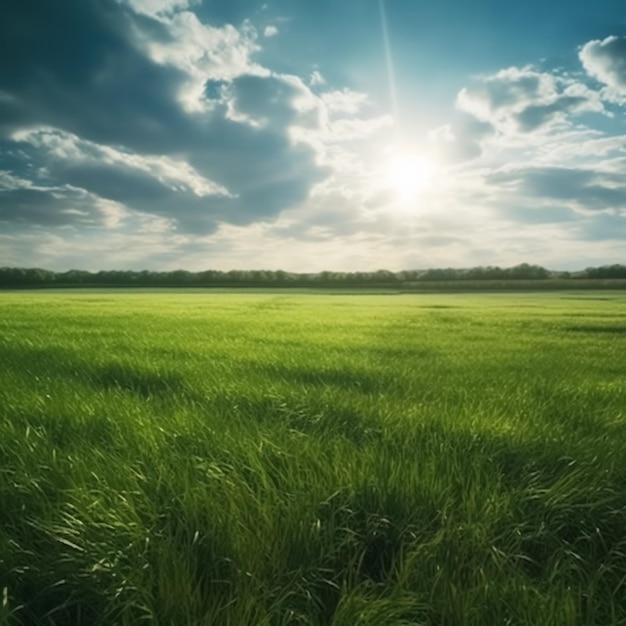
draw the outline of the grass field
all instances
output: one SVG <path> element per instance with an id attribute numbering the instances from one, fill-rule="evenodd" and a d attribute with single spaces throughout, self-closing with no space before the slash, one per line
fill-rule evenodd
<path id="1" fill-rule="evenodd" d="M 626 295 L 616 292 L 501 295 L 345 295 L 92 292 L 0 293 L 0 623 L 25 624 L 278 626 L 491 625 L 626 624 Z"/>

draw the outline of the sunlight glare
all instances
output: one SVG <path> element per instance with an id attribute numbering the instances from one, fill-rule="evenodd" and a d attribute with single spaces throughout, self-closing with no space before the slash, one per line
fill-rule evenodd
<path id="1" fill-rule="evenodd" d="M 398 154 L 389 160 L 385 166 L 384 179 L 385 187 L 390 189 L 402 200 L 411 200 L 432 186 L 438 169 L 437 165 L 434 160 L 425 157 L 412 154 Z"/>

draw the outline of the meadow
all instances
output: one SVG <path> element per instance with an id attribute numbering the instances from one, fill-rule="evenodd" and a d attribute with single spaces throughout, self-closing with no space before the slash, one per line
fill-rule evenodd
<path id="1" fill-rule="evenodd" d="M 0 292 L 0 624 L 264 626 L 533 625 L 626 624 L 626 295 L 622 292 L 459 295 L 352 295 L 344 294 L 90 291 Z"/>

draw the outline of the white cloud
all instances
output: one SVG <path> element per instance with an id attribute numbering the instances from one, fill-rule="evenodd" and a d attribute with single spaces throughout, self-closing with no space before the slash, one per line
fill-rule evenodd
<path id="1" fill-rule="evenodd" d="M 0 171 L 0 189 L 5 190 L 27 189 L 35 187 L 34 183 L 31 181 L 14 175 L 7 171 Z"/>
<path id="2" fill-rule="evenodd" d="M 588 74 L 608 87 L 603 94 L 606 98 L 623 104 L 626 103 L 626 37 L 609 36 L 603 40 L 594 40 L 587 43 L 580 49 L 579 56 L 581 61 Z"/>
<path id="3" fill-rule="evenodd" d="M 587 129 L 574 129 L 546 139 L 537 149 L 534 159 L 536 163 L 561 164 L 566 163 L 593 164 L 600 162 L 606 162 L 607 157 L 626 154 L 626 135 L 619 135 L 607 136 L 597 130 Z"/>
<path id="4" fill-rule="evenodd" d="M 191 4 L 195 4 L 195 1 L 185 0 L 126 0 L 126 3 L 137 13 L 154 17 L 159 16 L 167 15 L 189 8 Z"/>
<path id="5" fill-rule="evenodd" d="M 493 138 L 495 134 L 495 128 L 488 122 L 484 121 L 465 113 L 457 113 L 453 122 L 434 129 L 427 133 L 427 138 L 430 150 L 441 161 L 450 164 L 471 161 L 484 155 L 485 147 Z"/>
<path id="6" fill-rule="evenodd" d="M 321 73 L 317 70 L 314 70 L 311 74 L 309 80 L 309 84 L 312 86 L 317 86 L 325 84 L 325 80 Z"/>
<path id="7" fill-rule="evenodd" d="M 264 31 L 264 35 L 266 38 L 270 38 L 275 36 L 278 35 L 279 31 L 277 27 L 273 25 L 270 25 L 265 27 Z"/>
<path id="8" fill-rule="evenodd" d="M 38 148 L 46 150 L 49 155 L 63 161 L 85 164 L 108 165 L 125 169 L 134 169 L 153 177 L 171 189 L 180 191 L 186 190 L 200 197 L 213 196 L 230 196 L 228 190 L 222 186 L 205 178 L 183 160 L 164 156 L 142 155 L 122 151 L 112 147 L 84 140 L 70 133 L 54 129 L 42 128 L 44 129 L 31 129 L 13 134 L 13 140 L 26 142 Z"/>
<path id="9" fill-rule="evenodd" d="M 493 75 L 482 78 L 476 85 L 460 90 L 457 99 L 457 108 L 491 124 L 501 133 L 510 135 L 550 130 L 556 126 L 570 125 L 570 117 L 586 112 L 604 112 L 599 93 L 590 89 L 580 82 L 551 73 L 538 71 L 530 67 L 519 68 L 512 67 L 500 71 Z"/>
<path id="10" fill-rule="evenodd" d="M 446 124 L 442 126 L 432 130 L 428 133 L 428 137 L 429 141 L 436 143 L 452 143 L 458 140 L 452 128 L 452 124 Z"/>
<path id="11" fill-rule="evenodd" d="M 202 23 L 193 12 L 185 11 L 159 18 L 170 34 L 169 40 L 157 40 L 144 33 L 138 32 L 138 43 L 147 53 L 152 60 L 160 64 L 173 66 L 185 72 L 188 78 L 178 96 L 187 112 L 199 112 L 206 111 L 209 105 L 204 93 L 207 81 L 229 81 L 244 74 L 268 76 L 270 72 L 252 60 L 252 55 L 261 49 L 256 43 L 257 33 L 253 26 L 247 21 L 239 29 L 229 24 L 222 27 L 215 27 Z"/>
<path id="12" fill-rule="evenodd" d="M 343 90 L 339 90 L 322 93 L 321 97 L 327 107 L 328 111 L 332 114 L 341 114 L 356 115 L 368 102 L 368 95 L 345 88 Z"/>
<path id="13" fill-rule="evenodd" d="M 322 136 L 323 140 L 328 143 L 340 143 L 358 140 L 364 140 L 381 131 L 389 128 L 393 126 L 394 120 L 391 115 L 384 115 L 371 118 L 344 118 L 331 122 Z"/>

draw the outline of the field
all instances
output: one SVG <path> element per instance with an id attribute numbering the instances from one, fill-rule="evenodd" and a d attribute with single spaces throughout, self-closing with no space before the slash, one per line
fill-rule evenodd
<path id="1" fill-rule="evenodd" d="M 463 295 L 312 295 L 291 293 L 113 292 L 0 293 L 0 624 L 177 625 L 253 626 L 516 625 L 626 624 L 626 295 L 620 292 Z"/>

